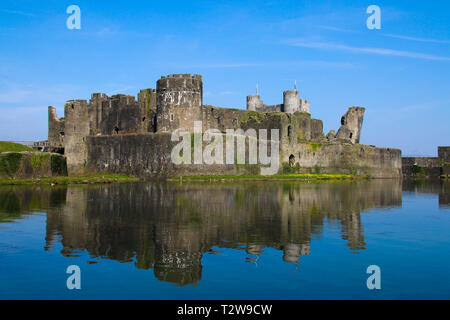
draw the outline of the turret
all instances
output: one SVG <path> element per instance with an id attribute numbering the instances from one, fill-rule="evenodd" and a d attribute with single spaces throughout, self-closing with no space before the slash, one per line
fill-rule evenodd
<path id="1" fill-rule="evenodd" d="M 259 95 L 251 95 L 247 96 L 247 110 L 250 111 L 256 111 L 263 107 L 263 103 Z"/>
<path id="2" fill-rule="evenodd" d="M 194 121 L 201 120 L 201 111 L 203 92 L 202 78 L 201 75 L 181 74 L 173 74 L 166 77 L 162 76 L 157 82 L 157 132 L 163 132 L 172 131 L 178 128 L 184 128 L 188 130 L 192 129 Z"/>
<path id="3" fill-rule="evenodd" d="M 289 113 L 294 113 L 300 110 L 300 105 L 299 92 L 296 90 L 288 90 L 283 92 L 283 104 L 284 106 L 283 111 Z"/>
<path id="4" fill-rule="evenodd" d="M 69 173 L 79 172 L 83 171 L 87 159 L 86 138 L 90 133 L 88 106 L 87 100 L 68 100 L 65 105 L 65 151 Z"/>

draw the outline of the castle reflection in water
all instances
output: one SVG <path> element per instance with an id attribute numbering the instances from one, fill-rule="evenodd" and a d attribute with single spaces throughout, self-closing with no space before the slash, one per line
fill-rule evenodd
<path id="1" fill-rule="evenodd" d="M 420 191 L 420 185 L 406 183 L 399 180 L 374 180 L 342 183 L 298 183 L 294 182 L 199 184 L 157 183 L 132 183 L 97 186 L 50 187 L 12 187 L 0 189 L 0 219 L 16 218 L 20 214 L 27 211 L 45 211 L 47 215 L 45 250 L 50 250 L 60 241 L 62 245 L 61 255 L 76 256 L 86 250 L 92 258 L 104 258 L 133 263 L 139 269 L 152 269 L 157 279 L 183 285 L 198 283 L 202 276 L 202 256 L 206 253 L 216 253 L 215 248 L 232 248 L 247 251 L 247 262 L 255 262 L 266 247 L 282 250 L 284 262 L 299 263 L 302 255 L 309 255 L 311 240 L 320 236 L 325 222 L 338 228 L 349 249 L 355 252 L 366 248 L 360 214 L 374 208 L 400 207 L 402 203 L 402 190 Z M 448 184 L 438 183 L 435 192 L 441 194 L 440 205 L 448 205 Z"/>

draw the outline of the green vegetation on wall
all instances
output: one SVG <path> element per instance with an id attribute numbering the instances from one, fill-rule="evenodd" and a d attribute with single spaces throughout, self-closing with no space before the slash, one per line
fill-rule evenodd
<path id="1" fill-rule="evenodd" d="M 308 147 L 311 151 L 316 152 L 319 150 L 322 145 L 321 143 L 310 143 L 309 142 Z"/>
<path id="2" fill-rule="evenodd" d="M 303 139 L 303 133 L 301 129 L 300 128 L 299 126 L 297 129 L 298 141 L 302 141 Z"/>
<path id="3" fill-rule="evenodd" d="M 295 164 L 295 166 L 291 166 L 289 163 L 285 162 L 283 163 L 282 164 L 282 174 L 289 174 L 300 173 L 300 164 L 298 163 Z"/>
<path id="4" fill-rule="evenodd" d="M 41 166 L 41 155 L 39 154 L 33 154 L 30 159 L 32 167 L 35 169 L 39 169 Z"/>
<path id="5" fill-rule="evenodd" d="M 246 122 L 250 119 L 252 119 L 259 122 L 265 119 L 265 115 L 263 112 L 251 111 L 247 111 L 243 116 L 241 120 L 242 122 Z"/>
<path id="6" fill-rule="evenodd" d="M 423 167 L 419 166 L 414 164 L 414 165 L 411 166 L 411 169 L 412 173 L 416 175 L 425 174 L 425 171 Z"/>
<path id="7" fill-rule="evenodd" d="M 17 172 L 20 167 L 21 160 L 22 158 L 22 154 L 18 153 L 1 153 L 0 156 L 0 175 L 12 176 L 13 175 Z"/>
<path id="8" fill-rule="evenodd" d="M 67 175 L 67 169 L 66 158 L 65 158 L 61 156 L 52 154 L 51 157 L 51 166 L 52 174 L 65 175 L 63 176 Z"/>

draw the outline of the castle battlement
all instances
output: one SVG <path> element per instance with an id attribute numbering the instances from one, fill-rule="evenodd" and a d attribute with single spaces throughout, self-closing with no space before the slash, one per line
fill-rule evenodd
<path id="1" fill-rule="evenodd" d="M 259 95 L 247 95 L 247 111 L 270 112 L 284 112 L 292 114 L 296 112 L 303 112 L 310 113 L 310 105 L 309 100 L 301 99 L 297 90 L 287 90 L 283 92 L 283 103 L 275 105 L 268 105 L 264 104 Z"/>
<path id="2" fill-rule="evenodd" d="M 87 100 L 85 99 L 72 99 L 74 100 L 69 100 L 65 103 L 68 104 L 72 104 L 76 105 L 87 104 Z"/>
<path id="3" fill-rule="evenodd" d="M 166 76 L 161 76 L 160 80 L 161 79 L 174 78 L 178 78 L 191 79 L 202 80 L 202 76 L 198 74 L 193 74 L 195 75 L 189 74 L 170 74 Z"/>

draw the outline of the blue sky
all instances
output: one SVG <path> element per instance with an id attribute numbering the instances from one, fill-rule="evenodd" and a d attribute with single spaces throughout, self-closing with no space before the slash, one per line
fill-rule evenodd
<path id="1" fill-rule="evenodd" d="M 53 105 L 62 117 L 64 101 L 71 99 L 89 99 L 92 92 L 136 94 L 142 88 L 154 88 L 159 77 L 171 73 L 198 73 L 204 76 L 204 104 L 245 109 L 246 95 L 253 94 L 258 81 L 261 97 L 267 105 L 281 103 L 283 90 L 291 89 L 295 79 L 301 96 L 310 100 L 312 117 L 323 120 L 325 134 L 331 129 L 338 129 L 341 115 L 352 105 L 367 107 L 360 143 L 401 148 L 404 155 L 436 155 L 437 145 L 450 145 L 450 3 L 446 1 L 259 1 L 17 1 L 1 0 L 0 8 L 0 140 L 34 140 L 47 138 L 47 106 Z M 81 9 L 81 30 L 66 29 L 66 7 L 76 3 Z M 366 8 L 373 3 L 381 8 L 381 30 L 368 30 Z"/>

